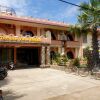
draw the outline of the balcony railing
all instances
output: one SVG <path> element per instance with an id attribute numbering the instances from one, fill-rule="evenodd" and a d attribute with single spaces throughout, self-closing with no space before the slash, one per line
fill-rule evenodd
<path id="1" fill-rule="evenodd" d="M 80 42 L 78 41 L 67 41 L 66 43 L 66 47 L 74 48 L 75 47 L 80 47 Z"/>
<path id="2" fill-rule="evenodd" d="M 59 40 L 51 40 L 51 45 L 55 45 L 54 46 L 58 45 L 62 45 L 62 42 Z"/>
<path id="3" fill-rule="evenodd" d="M 51 40 L 47 38 L 43 37 L 39 36 L 41 37 L 38 36 L 28 37 L 21 36 L 23 37 L 16 36 L 2 35 L 0 35 L 0 42 L 3 43 L 40 43 L 47 44 L 51 44 Z"/>

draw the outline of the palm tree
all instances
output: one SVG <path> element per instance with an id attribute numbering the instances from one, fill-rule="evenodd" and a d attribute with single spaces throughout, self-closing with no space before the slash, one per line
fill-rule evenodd
<path id="1" fill-rule="evenodd" d="M 99 51 L 98 42 L 97 35 L 98 31 L 97 30 L 100 26 L 100 1 L 98 0 L 90 0 L 90 2 L 89 3 L 85 2 L 80 4 L 81 8 L 80 9 L 81 12 L 79 16 L 78 17 L 78 21 L 81 26 L 82 27 L 78 28 L 78 33 L 80 31 L 83 35 L 83 33 L 87 33 L 87 30 L 91 32 L 92 36 L 92 46 L 93 50 L 92 53 L 93 61 L 93 65 L 95 65 L 100 64 Z"/>
<path id="2" fill-rule="evenodd" d="M 92 51 L 93 65 L 100 65 L 99 50 L 98 44 L 97 33 L 98 33 L 97 29 L 100 28 L 100 0 L 91 0 L 88 2 L 84 2 L 80 4 L 81 5 L 77 7 L 80 7 L 80 11 L 81 11 L 80 15 L 78 16 L 78 20 L 80 25 L 76 26 L 78 25 L 74 26 L 70 26 L 67 30 L 68 32 L 75 33 L 79 33 L 76 35 L 80 35 L 79 36 L 83 34 L 88 34 L 86 33 L 91 32 L 92 34 L 92 46 L 93 50 Z M 76 4 L 71 4 L 73 5 L 74 5 Z M 65 2 L 64 0 L 63 2 Z M 68 3 L 70 4 L 72 3 Z"/>

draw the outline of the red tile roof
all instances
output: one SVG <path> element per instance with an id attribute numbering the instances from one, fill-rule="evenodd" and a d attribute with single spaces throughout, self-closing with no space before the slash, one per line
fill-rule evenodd
<path id="1" fill-rule="evenodd" d="M 20 21 L 31 22 L 32 23 L 43 24 L 52 25 L 64 27 L 68 27 L 69 25 L 65 23 L 61 22 L 52 21 L 44 19 L 41 19 L 29 17 L 16 16 L 6 15 L 1 15 L 0 18 L 5 19 L 13 20 Z"/>

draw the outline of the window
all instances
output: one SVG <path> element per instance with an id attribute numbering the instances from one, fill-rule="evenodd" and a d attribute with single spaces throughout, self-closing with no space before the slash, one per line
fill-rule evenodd
<path id="1" fill-rule="evenodd" d="M 52 40 L 56 40 L 56 35 L 55 37 L 54 33 L 51 33 L 51 38 Z"/>
<path id="2" fill-rule="evenodd" d="M 74 55 L 73 55 L 72 51 L 68 51 L 67 54 L 68 59 L 74 59 Z"/>
<path id="3" fill-rule="evenodd" d="M 34 36 L 33 32 L 31 31 L 26 31 L 22 32 L 23 36 L 30 36 L 30 37 Z"/>
<path id="4" fill-rule="evenodd" d="M 67 41 L 74 41 L 74 40 L 71 34 L 68 34 L 67 37 Z"/>

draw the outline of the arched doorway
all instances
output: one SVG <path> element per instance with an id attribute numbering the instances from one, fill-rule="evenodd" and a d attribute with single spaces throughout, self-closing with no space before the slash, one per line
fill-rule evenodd
<path id="1" fill-rule="evenodd" d="M 31 66 L 35 66 L 33 65 L 37 66 L 40 65 L 39 58 L 40 54 L 39 56 L 39 49 L 41 48 L 35 47 L 33 48 L 17 48 L 17 63 L 22 66 L 24 67 L 25 65 L 30 67 Z"/>
<path id="2" fill-rule="evenodd" d="M 72 51 L 68 51 L 67 54 L 68 59 L 74 59 L 74 56 Z"/>
<path id="3" fill-rule="evenodd" d="M 70 41 L 74 41 L 73 36 L 70 34 L 67 35 L 67 40 Z"/>
<path id="4" fill-rule="evenodd" d="M 52 31 L 51 34 L 51 38 L 52 40 L 56 40 L 56 37 L 54 33 Z"/>
<path id="5" fill-rule="evenodd" d="M 28 36 L 33 37 L 34 35 L 32 31 L 26 31 L 22 32 L 23 37 L 24 36 Z"/>
<path id="6" fill-rule="evenodd" d="M 56 55 L 55 51 L 51 51 L 50 53 L 50 57 L 51 65 L 53 62 L 52 61 L 54 60 Z"/>

